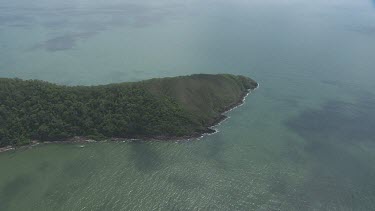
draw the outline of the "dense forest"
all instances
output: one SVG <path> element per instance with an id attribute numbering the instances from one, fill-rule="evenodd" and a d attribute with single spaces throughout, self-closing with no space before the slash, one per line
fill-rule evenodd
<path id="1" fill-rule="evenodd" d="M 28 80 L 0 78 L 0 147 L 10 145 L 21 145 L 28 144 L 31 140 L 46 141 L 63 141 L 76 136 L 83 136 L 98 140 L 113 137 L 129 138 L 136 137 L 180 137 L 202 132 L 220 116 L 220 112 L 239 101 L 245 92 L 256 87 L 256 82 L 246 77 L 229 75 L 210 75 L 201 74 L 197 75 L 169 78 L 154 79 L 138 82 L 113 84 L 96 86 L 64 86 L 36 80 Z"/>

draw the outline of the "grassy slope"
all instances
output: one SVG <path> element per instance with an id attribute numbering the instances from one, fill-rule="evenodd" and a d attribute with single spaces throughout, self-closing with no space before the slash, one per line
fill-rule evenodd
<path id="1" fill-rule="evenodd" d="M 183 107 L 193 114 L 195 119 L 201 122 L 202 126 L 206 127 L 208 125 L 212 124 L 215 119 L 219 117 L 222 112 L 232 105 L 237 103 L 248 89 L 252 89 L 256 88 L 257 84 L 254 80 L 243 76 L 237 76 L 226 74 L 211 75 L 205 74 L 195 74 L 197 75 L 175 77 L 171 78 L 153 79 L 141 82 L 154 94 L 159 95 L 165 95 L 177 100 Z"/>

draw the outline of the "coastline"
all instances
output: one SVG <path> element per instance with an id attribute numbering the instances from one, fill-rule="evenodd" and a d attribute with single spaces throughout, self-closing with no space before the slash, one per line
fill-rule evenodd
<path id="1" fill-rule="evenodd" d="M 113 141 L 117 142 L 122 141 L 132 141 L 136 140 L 153 141 L 179 141 L 195 139 L 200 139 L 205 136 L 212 135 L 220 131 L 214 128 L 222 124 L 226 120 L 231 118 L 225 115 L 225 114 L 241 106 L 245 103 L 246 98 L 251 94 L 251 92 L 260 87 L 258 82 L 256 88 L 246 90 L 240 97 L 238 101 L 226 107 L 221 111 L 219 116 L 212 121 L 205 129 L 199 132 L 196 132 L 190 135 L 182 136 L 139 136 L 128 138 L 110 138 L 105 140 L 104 142 L 109 141 Z M 92 140 L 86 137 L 78 136 L 71 138 L 64 141 L 55 142 L 49 141 L 45 142 L 41 142 L 36 140 L 31 141 L 31 143 L 27 145 L 17 147 L 11 146 L 0 147 L 0 153 L 9 151 L 19 149 L 31 148 L 40 144 L 75 144 L 73 143 L 80 144 L 86 143 L 101 142 L 101 141 Z"/>

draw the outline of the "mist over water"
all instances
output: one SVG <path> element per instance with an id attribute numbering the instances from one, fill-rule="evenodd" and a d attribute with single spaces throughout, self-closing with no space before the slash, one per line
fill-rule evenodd
<path id="1" fill-rule="evenodd" d="M 24 79 L 39 79 L 65 85 L 91 85 L 197 73 L 229 73 L 249 76 L 260 82 L 260 88 L 248 96 L 244 105 L 227 114 L 232 117 L 216 128 L 221 132 L 198 140 L 174 142 L 91 143 L 82 149 L 72 144 L 45 145 L 0 154 L 0 210 L 218 210 L 375 210 L 375 131 L 375 82 L 375 0 L 356 1 L 346 0 L 322 1 L 289 0 L 179 1 L 175 0 L 139 1 L 96 0 L 92 1 L 0 0 L 0 77 L 18 77 Z"/>

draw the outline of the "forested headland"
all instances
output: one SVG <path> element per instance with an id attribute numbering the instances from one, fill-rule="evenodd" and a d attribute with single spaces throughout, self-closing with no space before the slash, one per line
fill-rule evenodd
<path id="1" fill-rule="evenodd" d="M 11 145 L 15 146 L 29 144 L 32 140 L 41 141 L 65 141 L 74 137 L 80 136 L 98 140 L 110 138 L 149 138 L 162 139 L 195 136 L 208 131 L 208 127 L 222 118 L 222 112 L 241 102 L 244 95 L 251 89 L 256 88 L 258 84 L 248 77 L 225 74 L 214 75 L 202 74 L 195 75 L 154 79 L 137 82 L 131 82 L 94 86 L 65 86 L 37 80 L 28 80 L 0 78 L 0 147 Z"/>

